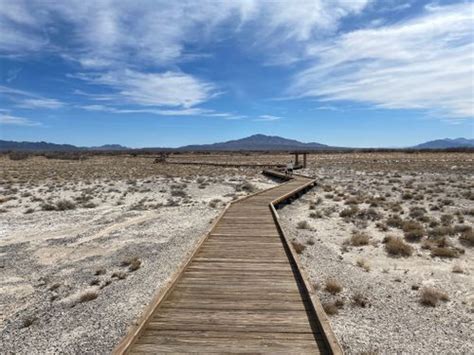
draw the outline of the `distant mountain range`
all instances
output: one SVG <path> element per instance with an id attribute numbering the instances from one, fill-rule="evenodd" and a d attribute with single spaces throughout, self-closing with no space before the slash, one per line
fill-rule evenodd
<path id="1" fill-rule="evenodd" d="M 459 138 L 453 139 L 446 138 L 442 139 L 430 141 L 415 146 L 412 148 L 419 149 L 440 149 L 455 148 L 474 147 L 474 139 Z"/>
<path id="2" fill-rule="evenodd" d="M 309 143 L 303 143 L 296 140 L 288 139 L 277 136 L 268 136 L 261 134 L 257 134 L 245 138 L 219 143 L 199 145 L 190 145 L 178 148 L 179 150 L 196 151 L 194 150 L 217 151 L 233 151 L 240 150 L 257 151 L 261 150 L 265 151 L 272 150 L 308 150 L 329 149 L 334 148 L 327 145 L 313 142 Z"/>
<path id="3" fill-rule="evenodd" d="M 200 151 L 262 151 L 317 150 L 350 149 L 350 148 L 335 147 L 315 142 L 305 143 L 276 136 L 269 136 L 260 134 L 256 134 L 245 138 L 212 144 L 194 145 L 190 145 L 177 148 L 144 148 L 139 150 Z M 116 144 L 110 144 L 94 147 L 78 147 L 73 145 L 42 142 L 22 142 L 6 141 L 0 140 L 0 151 L 106 151 L 110 151 L 131 150 L 131 148 Z M 468 148 L 474 148 L 474 139 L 459 138 L 455 139 L 449 139 L 447 138 L 423 143 L 409 148 L 412 149 L 429 149 Z"/>
<path id="4" fill-rule="evenodd" d="M 44 142 L 22 142 L 8 141 L 0 140 L 0 151 L 41 151 L 45 152 L 56 151 L 73 151 L 96 150 L 106 151 L 115 150 L 126 150 L 130 148 L 115 144 L 104 145 L 95 147 L 78 147 L 73 145 L 65 144 L 59 144 Z"/>

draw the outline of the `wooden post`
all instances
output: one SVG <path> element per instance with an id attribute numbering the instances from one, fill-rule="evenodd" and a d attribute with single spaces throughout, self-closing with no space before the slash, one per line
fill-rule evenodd
<path id="1" fill-rule="evenodd" d="M 299 154 L 297 153 L 295 153 L 295 169 L 299 164 Z"/>
<path id="2" fill-rule="evenodd" d="M 307 153 L 305 153 L 307 152 L 303 153 L 303 168 L 306 168 L 307 166 Z"/>

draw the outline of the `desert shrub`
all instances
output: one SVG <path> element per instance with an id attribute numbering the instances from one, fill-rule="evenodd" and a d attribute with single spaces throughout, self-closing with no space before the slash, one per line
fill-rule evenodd
<path id="1" fill-rule="evenodd" d="M 421 207 L 411 207 L 410 210 L 409 214 L 410 218 L 417 219 L 423 218 L 424 217 L 426 212 L 427 212 L 425 208 Z"/>
<path id="2" fill-rule="evenodd" d="M 12 152 L 8 154 L 9 159 L 13 161 L 25 160 L 29 158 L 29 154 L 26 152 Z"/>
<path id="3" fill-rule="evenodd" d="M 413 252 L 413 248 L 402 240 L 400 237 L 390 236 L 389 235 L 386 239 L 385 248 L 386 252 L 391 255 L 395 256 L 399 256 L 406 257 L 411 256 Z"/>
<path id="4" fill-rule="evenodd" d="M 349 218 L 355 216 L 359 210 L 358 207 L 353 205 L 349 208 L 346 208 L 340 212 L 339 216 L 343 218 Z"/>
<path id="5" fill-rule="evenodd" d="M 85 208 L 89 209 L 97 207 L 97 204 L 96 204 L 92 202 L 88 202 L 81 205 L 84 209 Z"/>
<path id="6" fill-rule="evenodd" d="M 474 232 L 471 228 L 470 230 L 464 232 L 460 235 L 459 240 L 461 243 L 467 246 L 471 246 L 470 247 L 474 246 Z"/>
<path id="7" fill-rule="evenodd" d="M 368 208 L 370 209 L 365 209 L 361 210 L 356 214 L 359 219 L 374 221 L 379 220 L 381 217 L 379 213 L 373 208 Z"/>
<path id="8" fill-rule="evenodd" d="M 420 302 L 422 305 L 434 307 L 440 302 L 438 301 L 443 301 L 445 302 L 449 300 L 449 299 L 448 295 L 444 292 L 430 287 L 426 287 L 421 290 L 420 295 Z"/>
<path id="9" fill-rule="evenodd" d="M 449 235 L 451 235 L 455 234 L 455 231 L 452 227 L 448 226 L 441 226 L 439 227 L 435 227 L 429 230 L 428 233 L 428 234 L 430 238 L 437 238 Z"/>
<path id="10" fill-rule="evenodd" d="M 29 209 L 25 210 L 24 214 L 30 214 L 34 212 L 36 210 L 33 208 L 27 208 Z"/>
<path id="11" fill-rule="evenodd" d="M 454 216 L 449 214 L 442 214 L 440 218 L 442 224 L 446 226 L 447 226 L 451 225 L 454 219 Z"/>
<path id="12" fill-rule="evenodd" d="M 454 265 L 452 269 L 452 272 L 455 273 L 464 273 L 464 269 L 459 265 Z"/>
<path id="13" fill-rule="evenodd" d="M 325 302 L 321 304 L 324 310 L 327 315 L 336 315 L 338 312 L 338 308 L 335 303 L 336 302 Z"/>
<path id="14" fill-rule="evenodd" d="M 425 233 L 423 226 L 419 223 L 414 221 L 405 221 L 402 228 L 403 230 L 405 239 L 409 241 L 418 241 L 422 238 Z"/>
<path id="15" fill-rule="evenodd" d="M 181 189 L 172 189 L 170 193 L 171 193 L 171 196 L 175 197 L 179 197 L 183 198 L 187 197 L 187 195 L 185 191 Z"/>
<path id="16" fill-rule="evenodd" d="M 299 221 L 297 224 L 297 228 L 300 229 L 310 229 L 310 226 L 308 222 L 304 220 L 303 221 Z"/>
<path id="17" fill-rule="evenodd" d="M 56 210 L 56 206 L 48 202 L 41 204 L 41 206 L 40 206 L 43 211 L 54 211 Z"/>
<path id="18" fill-rule="evenodd" d="M 97 298 L 98 297 L 98 293 L 94 291 L 87 291 L 83 293 L 82 293 L 79 298 L 79 302 L 82 303 L 91 301 Z"/>
<path id="19" fill-rule="evenodd" d="M 403 219 L 398 215 L 393 215 L 388 218 L 387 219 L 386 224 L 391 227 L 400 228 L 402 228 L 403 224 Z"/>
<path id="20" fill-rule="evenodd" d="M 369 265 L 367 260 L 362 258 L 359 258 L 356 263 L 357 266 L 363 269 L 367 272 L 371 271 L 370 270 L 370 265 Z"/>
<path id="21" fill-rule="evenodd" d="M 356 292 L 352 297 L 353 304 L 354 304 L 360 307 L 365 308 L 368 304 L 368 300 L 366 296 L 359 292 Z"/>
<path id="22" fill-rule="evenodd" d="M 467 232 L 472 231 L 472 227 L 468 225 L 456 225 L 454 228 L 454 232 L 457 233 L 463 233 Z"/>
<path id="23" fill-rule="evenodd" d="M 324 216 L 322 212 L 320 211 L 316 211 L 318 212 L 311 212 L 309 215 L 309 217 L 314 219 L 319 218 L 323 218 Z"/>
<path id="24" fill-rule="evenodd" d="M 129 270 L 131 271 L 135 271 L 139 269 L 141 265 L 141 262 L 139 258 L 135 256 L 124 260 L 122 261 L 121 266 L 128 266 Z"/>
<path id="25" fill-rule="evenodd" d="M 352 197 L 348 198 L 345 202 L 346 205 L 357 205 L 363 202 L 361 198 L 357 197 Z"/>
<path id="26" fill-rule="evenodd" d="M 370 240 L 370 238 L 366 233 L 357 231 L 353 233 L 350 239 L 350 244 L 353 246 L 361 246 L 368 245 Z"/>
<path id="27" fill-rule="evenodd" d="M 27 316 L 22 319 L 20 327 L 23 328 L 27 328 L 31 326 L 37 319 L 36 317 L 32 316 Z"/>
<path id="28" fill-rule="evenodd" d="M 443 247 L 432 247 L 431 250 L 431 256 L 434 257 L 451 258 L 455 258 L 459 257 L 459 251 L 452 247 L 447 246 Z"/>
<path id="29" fill-rule="evenodd" d="M 56 210 L 61 211 L 68 210 L 72 210 L 76 208 L 76 204 L 74 202 L 67 200 L 64 199 L 57 202 L 56 203 Z"/>
<path id="30" fill-rule="evenodd" d="M 241 184 L 236 186 L 236 191 L 245 191 L 251 193 L 256 191 L 258 189 L 253 184 L 247 181 L 246 181 Z"/>
<path id="31" fill-rule="evenodd" d="M 328 292 L 332 294 L 335 294 L 341 292 L 343 288 L 342 286 L 337 280 L 329 278 L 329 279 L 326 280 L 325 289 Z"/>
<path id="32" fill-rule="evenodd" d="M 292 241 L 292 245 L 294 249 L 297 254 L 300 254 L 305 250 L 306 246 L 296 241 Z"/>
<path id="33" fill-rule="evenodd" d="M 98 276 L 101 275 L 105 274 L 106 273 L 106 269 L 104 268 L 98 268 L 100 269 L 96 269 L 94 273 L 94 275 Z"/>
<path id="34" fill-rule="evenodd" d="M 121 280 L 125 279 L 127 276 L 127 274 L 123 272 L 114 272 L 113 274 L 112 272 L 111 278 L 117 278 Z"/>
<path id="35" fill-rule="evenodd" d="M 217 206 L 221 201 L 220 199 L 214 199 L 209 202 L 209 206 L 212 208 L 216 208 Z"/>

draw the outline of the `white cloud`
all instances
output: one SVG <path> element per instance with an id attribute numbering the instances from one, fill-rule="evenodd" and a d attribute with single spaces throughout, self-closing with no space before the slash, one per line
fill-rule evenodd
<path id="1" fill-rule="evenodd" d="M 78 106 L 78 108 L 90 111 L 106 112 L 110 113 L 123 114 L 129 114 L 144 113 L 157 115 L 162 116 L 195 116 L 214 117 L 232 120 L 237 119 L 245 118 L 246 116 L 223 112 L 218 112 L 214 110 L 194 107 L 190 108 L 165 109 L 149 108 L 142 109 L 118 108 L 114 106 L 100 105 L 81 105 L 83 106 Z"/>
<path id="2" fill-rule="evenodd" d="M 307 41 L 314 33 L 336 29 L 341 19 L 349 14 L 356 14 L 363 10 L 371 0 L 295 0 L 291 2 L 277 1 L 239 0 L 230 1 L 210 0 L 195 1 L 137 0 L 114 1 L 110 0 L 93 1 L 83 0 L 54 1 L 32 0 L 0 0 L 0 51 L 21 53 L 42 49 L 48 45 L 56 50 L 63 52 L 64 57 L 77 61 L 86 68 L 110 68 L 115 66 L 149 64 L 161 65 L 172 64 L 189 57 L 185 46 L 196 43 L 200 46 L 206 42 L 217 40 L 228 32 L 236 33 L 246 30 L 262 43 L 278 42 L 288 40 Z M 64 37 L 55 35 L 59 30 L 58 23 L 68 27 L 67 45 Z M 49 44 L 49 38 L 58 39 L 53 43 Z"/>
<path id="3" fill-rule="evenodd" d="M 270 115 L 261 115 L 254 121 L 276 121 L 282 119 L 282 117 Z"/>
<path id="4" fill-rule="evenodd" d="M 34 122 L 29 119 L 21 117 L 13 116 L 8 114 L 4 114 L 0 113 L 0 125 L 7 125 L 28 126 L 37 126 L 42 125 L 38 122 Z"/>
<path id="5" fill-rule="evenodd" d="M 464 4 L 427 8 L 425 15 L 400 23 L 374 29 L 359 30 L 342 35 L 330 43 L 309 46 L 307 54 L 315 59 L 312 66 L 296 75 L 290 93 L 305 97 L 316 97 L 323 101 L 348 100 L 375 104 L 380 107 L 392 109 L 424 109 L 441 116 L 460 117 L 474 117 L 474 78 L 473 74 L 474 50 L 472 23 L 473 4 Z"/>
<path id="6" fill-rule="evenodd" d="M 114 99 L 114 94 L 117 101 L 126 101 L 129 103 L 147 106 L 164 106 L 189 108 L 206 101 L 218 94 L 213 84 L 200 80 L 193 76 L 179 72 L 147 73 L 143 73 L 126 69 L 128 70 L 106 72 L 104 73 L 84 74 L 76 75 L 75 77 L 95 84 L 108 86 L 116 91 L 109 97 Z"/>
<path id="7" fill-rule="evenodd" d="M 15 89 L 5 86 L 0 85 L 0 95 L 4 96 L 16 104 L 16 106 L 24 108 L 31 108 L 58 109 L 64 107 L 65 105 L 64 103 L 56 99 L 46 98 L 36 94 L 27 91 Z"/>

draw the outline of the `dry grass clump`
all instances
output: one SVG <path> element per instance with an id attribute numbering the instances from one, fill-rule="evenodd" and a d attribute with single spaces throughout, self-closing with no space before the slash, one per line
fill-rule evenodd
<path id="1" fill-rule="evenodd" d="M 337 280 L 330 278 L 326 280 L 325 289 L 328 292 L 332 294 L 336 294 L 342 291 L 343 287 L 342 286 Z"/>
<path id="2" fill-rule="evenodd" d="M 394 236 L 387 236 L 385 239 L 385 249 L 387 253 L 393 256 L 398 256 L 407 257 L 411 256 L 414 250 L 411 246 L 403 241 L 402 238 Z"/>
<path id="3" fill-rule="evenodd" d="M 413 242 L 421 240 L 425 233 L 423 226 L 418 222 L 414 221 L 405 221 L 402 228 L 404 233 L 404 236 L 407 241 Z"/>
<path id="4" fill-rule="evenodd" d="M 221 201 L 220 199 L 214 199 L 209 202 L 209 206 L 212 208 L 216 208 Z"/>
<path id="5" fill-rule="evenodd" d="M 458 258 L 459 256 L 459 251 L 456 249 L 452 247 L 448 246 L 443 246 L 445 247 L 432 247 L 431 250 L 431 255 L 432 257 L 451 258 Z"/>
<path id="6" fill-rule="evenodd" d="M 104 275 L 106 272 L 105 268 L 98 268 L 100 269 L 96 269 L 94 273 L 94 275 L 98 276 L 100 275 Z"/>
<path id="7" fill-rule="evenodd" d="M 297 254 L 301 254 L 305 249 L 306 247 L 305 245 L 300 243 L 296 241 L 292 241 L 292 245 L 294 249 Z"/>
<path id="8" fill-rule="evenodd" d="M 356 262 L 356 265 L 361 268 L 368 272 L 370 271 L 370 266 L 367 260 L 363 258 L 359 258 Z"/>
<path id="9" fill-rule="evenodd" d="M 339 309 L 343 308 L 344 304 L 344 302 L 342 299 L 338 299 L 338 300 L 327 302 L 322 303 L 322 306 L 324 310 L 327 315 L 333 315 L 338 314 Z"/>
<path id="10" fill-rule="evenodd" d="M 64 200 L 66 199 L 62 200 L 61 200 L 56 203 L 56 209 L 57 211 L 72 210 L 76 208 L 76 204 L 73 202 L 69 200 Z"/>
<path id="11" fill-rule="evenodd" d="M 368 245 L 370 241 L 370 237 L 365 233 L 364 232 L 354 231 L 350 239 L 350 244 L 353 246 L 363 246 Z"/>
<path id="12" fill-rule="evenodd" d="M 346 208 L 340 212 L 339 216 L 343 218 L 348 218 L 353 217 L 358 213 L 359 209 L 356 205 L 352 205 L 350 208 Z"/>
<path id="13" fill-rule="evenodd" d="M 126 278 L 127 276 L 128 275 L 124 272 L 114 272 L 113 274 L 112 272 L 111 278 L 116 278 L 122 280 Z"/>
<path id="14" fill-rule="evenodd" d="M 137 257 L 136 256 L 131 258 L 123 260 L 121 264 L 121 266 L 128 266 L 128 267 L 130 271 L 134 271 L 138 270 L 141 266 L 141 260 Z"/>
<path id="15" fill-rule="evenodd" d="M 31 326 L 37 319 L 36 317 L 32 316 L 27 316 L 23 318 L 20 327 L 23 328 L 27 328 Z"/>
<path id="16" fill-rule="evenodd" d="M 301 221 L 300 220 L 297 224 L 297 228 L 300 229 L 310 229 L 310 224 L 305 220 Z"/>
<path id="17" fill-rule="evenodd" d="M 236 191 L 245 191 L 249 193 L 255 192 L 257 190 L 256 186 L 251 183 L 247 181 L 246 181 L 239 185 L 238 185 L 235 187 Z"/>
<path id="18" fill-rule="evenodd" d="M 97 298 L 98 297 L 98 293 L 94 291 L 87 291 L 83 293 L 82 293 L 80 297 L 79 298 L 79 302 L 82 303 L 91 301 Z"/>
<path id="19" fill-rule="evenodd" d="M 459 265 L 454 265 L 452 269 L 452 272 L 455 273 L 460 273 L 460 274 L 464 273 L 464 269 Z"/>
<path id="20" fill-rule="evenodd" d="M 426 287 L 421 290 L 420 295 L 420 303 L 425 306 L 429 306 L 434 307 L 440 302 L 438 301 L 443 301 L 445 302 L 449 300 L 449 299 L 448 295 L 444 292 L 430 287 Z"/>
<path id="21" fill-rule="evenodd" d="M 393 215 L 388 218 L 387 219 L 386 224 L 391 227 L 400 228 L 402 228 L 403 224 L 403 219 L 397 214 L 398 215 Z"/>
<path id="22" fill-rule="evenodd" d="M 459 241 L 463 244 L 470 247 L 474 246 L 474 231 L 471 229 L 464 232 L 462 232 L 459 238 Z"/>
<path id="23" fill-rule="evenodd" d="M 363 294 L 359 292 L 356 292 L 352 297 L 353 304 L 354 304 L 362 308 L 365 308 L 368 304 L 369 303 L 367 297 Z"/>

